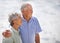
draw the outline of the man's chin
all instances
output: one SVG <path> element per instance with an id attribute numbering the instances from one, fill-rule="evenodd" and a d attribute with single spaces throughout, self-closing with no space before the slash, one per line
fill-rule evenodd
<path id="1" fill-rule="evenodd" d="M 19 27 L 21 26 L 20 24 Z"/>

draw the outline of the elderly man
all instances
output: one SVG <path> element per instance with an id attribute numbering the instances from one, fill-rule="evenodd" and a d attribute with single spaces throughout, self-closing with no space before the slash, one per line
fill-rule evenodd
<path id="1" fill-rule="evenodd" d="M 32 17 L 33 10 L 31 5 L 27 3 L 25 4 L 23 4 L 21 8 L 22 16 L 23 16 L 22 19 L 22 26 L 19 27 L 20 32 L 22 40 L 22 43 L 40 43 L 40 39 L 39 32 L 41 32 L 41 28 L 38 21 L 35 17 Z M 8 36 L 6 35 L 2 35 L 6 37 Z"/>

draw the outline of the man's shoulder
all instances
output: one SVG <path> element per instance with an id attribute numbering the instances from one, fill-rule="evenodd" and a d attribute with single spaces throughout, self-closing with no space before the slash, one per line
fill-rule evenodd
<path id="1" fill-rule="evenodd" d="M 39 20 L 35 17 L 32 17 L 33 21 L 37 21 Z"/>

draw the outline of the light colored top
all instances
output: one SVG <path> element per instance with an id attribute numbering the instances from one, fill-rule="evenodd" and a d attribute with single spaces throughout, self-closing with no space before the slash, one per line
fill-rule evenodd
<path id="1" fill-rule="evenodd" d="M 22 20 L 22 26 L 20 26 L 19 30 L 20 30 L 22 41 L 22 43 L 35 43 L 35 35 L 40 32 L 42 31 L 40 25 L 38 21 L 35 17 L 32 17 L 29 21 L 28 23 L 23 17 Z"/>
<path id="2" fill-rule="evenodd" d="M 18 31 L 13 28 L 11 28 L 12 36 L 8 38 L 3 38 L 2 43 L 22 43 L 21 37 L 19 33 L 19 31 Z"/>

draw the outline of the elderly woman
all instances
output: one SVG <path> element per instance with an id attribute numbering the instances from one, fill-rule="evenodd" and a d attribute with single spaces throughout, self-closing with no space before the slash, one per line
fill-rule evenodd
<path id="1" fill-rule="evenodd" d="M 16 13 L 11 15 L 10 14 L 9 19 L 10 25 L 12 26 L 11 31 L 12 35 L 11 33 L 11 37 L 5 38 L 7 37 L 3 38 L 3 41 L 1 42 L 6 43 L 22 43 L 22 42 L 18 29 L 20 25 L 21 27 L 22 22 L 21 18 L 19 14 Z M 10 32 L 6 33 L 8 34 Z M 8 31 L 10 30 L 6 30 Z"/>

